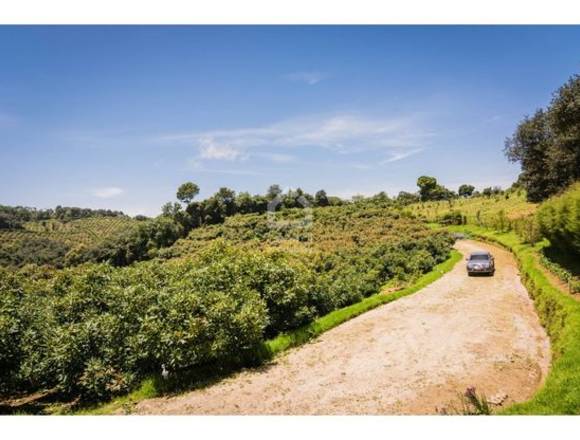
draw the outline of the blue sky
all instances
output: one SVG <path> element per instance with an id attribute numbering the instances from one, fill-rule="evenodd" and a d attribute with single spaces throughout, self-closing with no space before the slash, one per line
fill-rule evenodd
<path id="1" fill-rule="evenodd" d="M 523 116 L 548 103 L 552 92 L 580 69 L 580 27 L 433 26 L 329 27 L 194 27 L 30 27 L 0 26 L 0 204 L 53 207 L 58 204 L 119 209 L 131 214 L 157 214 L 162 203 L 173 199 L 177 185 L 191 179 L 201 187 L 201 197 L 209 196 L 221 186 L 262 194 L 271 183 L 313 191 L 323 188 L 335 195 L 373 194 L 383 190 L 392 195 L 401 190 L 415 191 L 416 178 L 424 174 L 436 176 L 440 182 L 454 189 L 462 183 L 508 186 L 518 175 L 518 166 L 508 163 L 502 154 L 503 142 Z"/>

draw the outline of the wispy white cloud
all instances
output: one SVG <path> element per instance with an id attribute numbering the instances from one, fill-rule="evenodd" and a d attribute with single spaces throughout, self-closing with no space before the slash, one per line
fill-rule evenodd
<path id="1" fill-rule="evenodd" d="M 116 197 L 121 195 L 125 192 L 122 188 L 116 187 L 104 187 L 102 188 L 97 188 L 93 190 L 92 191 L 93 196 L 98 197 L 96 198 L 108 199 Z"/>
<path id="2" fill-rule="evenodd" d="M 222 160 L 233 161 L 246 158 L 248 156 L 243 151 L 226 143 L 218 143 L 212 136 L 202 137 L 199 140 L 199 154 L 200 158 L 205 159 Z"/>
<path id="3" fill-rule="evenodd" d="M 300 148 L 313 148 L 324 149 L 337 154 L 351 154 L 372 151 L 385 152 L 390 154 L 385 163 L 399 160 L 419 152 L 433 135 L 413 115 L 377 118 L 354 114 L 335 114 L 333 115 L 318 115 L 285 120 L 261 127 L 174 134 L 162 136 L 158 140 L 167 143 L 190 144 L 198 149 L 198 156 L 195 160 L 213 160 L 236 161 L 249 159 L 253 156 L 265 158 L 275 162 L 290 162 L 293 156 L 284 151 L 272 152 L 272 149 L 289 150 Z M 268 149 L 269 153 L 263 153 L 264 149 Z"/>
<path id="4" fill-rule="evenodd" d="M 378 164 L 382 165 L 386 165 L 384 164 L 395 162 L 406 158 L 419 153 L 423 151 L 423 148 L 416 148 L 418 149 L 406 150 L 408 151 L 395 152 L 391 153 L 391 155 L 387 158 L 383 160 Z"/>
<path id="5" fill-rule="evenodd" d="M 220 168 L 222 169 L 210 168 L 197 158 L 190 158 L 187 163 L 189 168 L 197 173 L 221 174 L 230 175 L 262 175 L 262 173 L 253 170 L 236 168 L 232 169 Z"/>
<path id="6" fill-rule="evenodd" d="M 284 75 L 283 78 L 289 81 L 296 82 L 301 82 L 305 83 L 309 85 L 314 85 L 320 82 L 327 77 L 325 74 L 317 71 L 302 71 L 298 72 L 295 72 Z"/>

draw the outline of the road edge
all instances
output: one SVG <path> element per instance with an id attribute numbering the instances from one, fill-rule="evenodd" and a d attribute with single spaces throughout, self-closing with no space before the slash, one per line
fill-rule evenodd
<path id="1" fill-rule="evenodd" d="M 508 250 L 515 256 L 523 283 L 532 299 L 541 322 L 551 340 L 552 364 L 542 387 L 527 401 L 514 404 L 498 413 L 508 415 L 547 415 L 580 414 L 580 304 L 552 283 L 537 263 L 537 253 L 547 244 L 543 241 L 534 245 L 523 243 L 515 233 L 495 231 L 476 226 L 465 225 L 445 227 L 449 231 L 469 234 L 474 238 L 500 245 Z"/>

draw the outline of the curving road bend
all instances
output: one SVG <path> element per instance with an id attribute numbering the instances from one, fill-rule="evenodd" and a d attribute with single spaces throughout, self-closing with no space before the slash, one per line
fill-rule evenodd
<path id="1" fill-rule="evenodd" d="M 520 281 L 515 260 L 510 253 L 496 246 L 468 240 L 457 241 L 456 248 L 464 254 L 477 250 L 490 250 L 495 256 L 497 269 L 494 277 L 467 277 L 464 262 L 457 263 L 453 270 L 419 292 L 368 312 L 322 335 L 313 342 L 292 350 L 261 369 L 244 371 L 207 388 L 176 396 L 145 400 L 135 405 L 134 412 L 142 414 L 261 414 L 295 415 L 318 414 L 432 414 L 458 406 L 458 395 L 470 385 L 504 406 L 513 402 L 527 400 L 542 384 L 550 366 L 550 347 L 548 338 L 537 317 L 532 302 Z"/>

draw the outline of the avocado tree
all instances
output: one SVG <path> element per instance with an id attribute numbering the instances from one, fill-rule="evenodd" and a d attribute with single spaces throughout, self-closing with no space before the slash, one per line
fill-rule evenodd
<path id="1" fill-rule="evenodd" d="M 282 188 L 277 184 L 272 184 L 268 189 L 266 195 L 267 200 L 272 200 L 281 195 L 283 192 Z"/>

